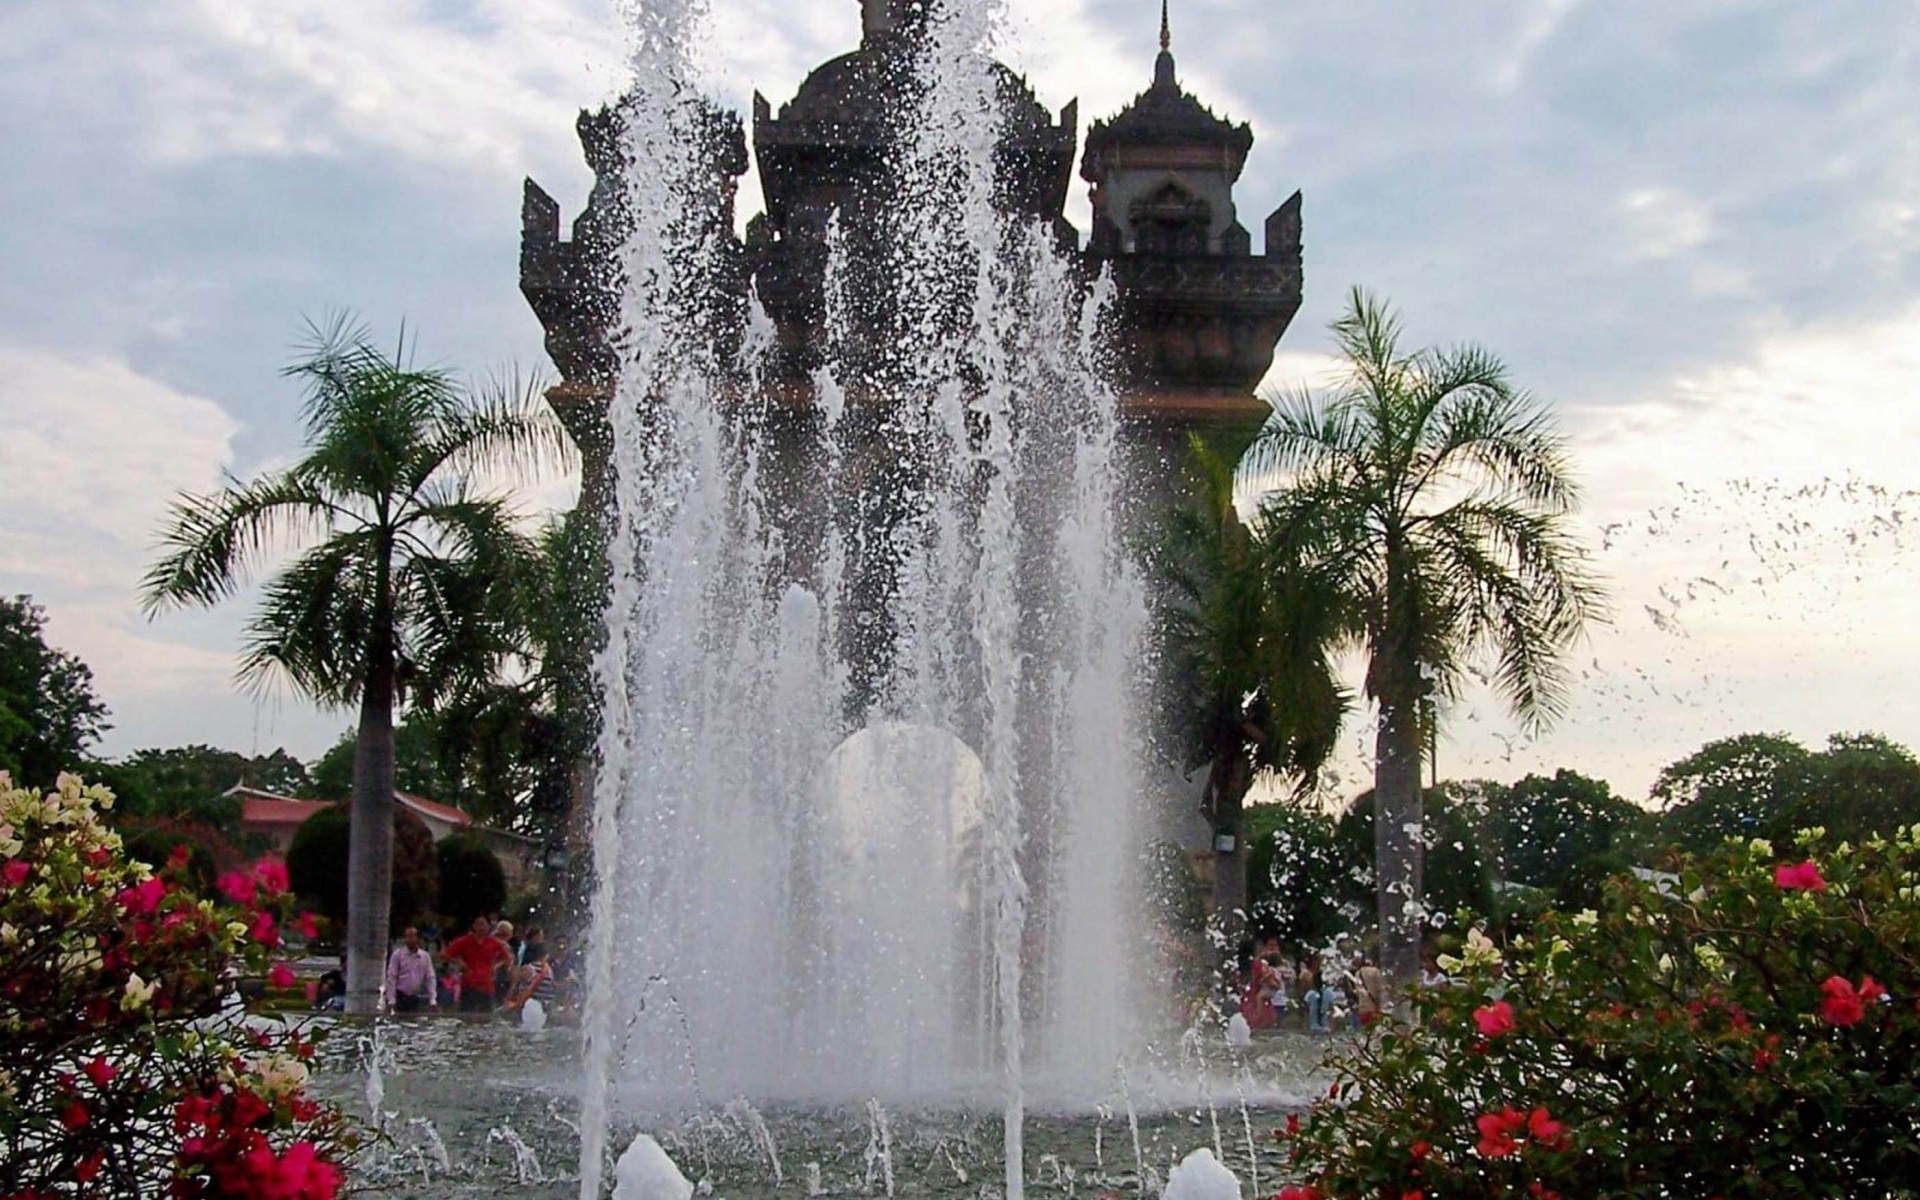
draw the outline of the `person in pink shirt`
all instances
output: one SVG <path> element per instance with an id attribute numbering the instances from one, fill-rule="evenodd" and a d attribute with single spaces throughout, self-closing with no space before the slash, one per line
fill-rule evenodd
<path id="1" fill-rule="evenodd" d="M 437 1009 L 436 977 L 431 955 L 421 944 L 419 930 L 409 925 L 403 932 L 403 941 L 390 955 L 386 973 L 386 992 L 389 1012 L 403 1014 Z"/>

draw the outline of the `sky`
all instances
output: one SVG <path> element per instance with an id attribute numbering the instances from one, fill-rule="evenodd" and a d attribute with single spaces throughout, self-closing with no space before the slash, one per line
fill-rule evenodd
<path id="1" fill-rule="evenodd" d="M 1250 230 L 1297 188 L 1305 192 L 1306 300 L 1275 361 L 1275 385 L 1326 378 L 1329 322 L 1354 284 L 1392 298 L 1413 345 L 1478 341 L 1557 410 L 1587 489 L 1581 520 L 1613 593 L 1613 620 L 1579 649 L 1571 708 L 1547 735 L 1526 737 L 1491 695 L 1473 688 L 1449 711 L 1441 773 L 1501 777 L 1570 765 L 1642 797 L 1658 768 L 1716 737 L 1767 728 L 1817 743 L 1832 731 L 1872 729 L 1920 746 L 1920 636 L 1914 619 L 1920 394 L 1920 26 L 1902 0 L 1459 0 L 1442 6 L 1365 0 L 1173 0 L 1181 80 L 1216 109 L 1253 124 L 1258 139 L 1236 197 Z M 574 213 L 591 183 L 573 135 L 574 114 L 620 89 L 621 38 L 612 0 L 11 0 L 0 17 L 0 565 L 0 593 L 29 592 L 49 610 L 51 640 L 87 660 L 114 717 L 105 752 L 193 742 L 316 756 L 349 724 L 349 715 L 238 691 L 231 678 L 245 603 L 145 620 L 133 599 L 168 497 L 286 462 L 297 450 L 298 390 L 281 375 L 307 320 L 350 309 L 383 334 L 408 324 L 424 357 L 472 373 L 551 369 L 516 283 L 521 179 L 532 175 Z M 1159 14 L 1153 0 L 1014 0 L 1001 52 L 1055 109 L 1078 96 L 1084 119 L 1110 115 L 1150 81 Z M 744 112 L 755 88 L 781 104 L 812 66 L 858 40 L 858 0 L 713 0 L 707 65 L 714 94 Z M 1357 786 L 1365 770 L 1365 725 L 1358 720 L 1334 786 Z M 567 503 L 563 480 L 529 498 L 530 507 Z"/>

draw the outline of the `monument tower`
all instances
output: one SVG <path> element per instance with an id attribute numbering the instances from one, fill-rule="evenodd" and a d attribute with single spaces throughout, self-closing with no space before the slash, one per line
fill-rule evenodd
<path id="1" fill-rule="evenodd" d="M 1090 185 L 1094 228 L 1084 242 L 1065 217 L 1077 140 L 1077 100 L 1053 116 L 1015 73 L 996 64 L 1007 122 L 1000 154 L 1002 207 L 1053 226 L 1061 246 L 1092 272 L 1107 268 L 1117 284 L 1122 393 L 1134 493 L 1144 501 L 1178 495 L 1189 430 L 1237 450 L 1262 422 L 1269 408 L 1253 394 L 1302 299 L 1301 196 L 1297 192 L 1264 220 L 1262 253 L 1238 217 L 1234 192 L 1255 140 L 1252 128 L 1217 116 L 1180 84 L 1165 5 L 1151 85 L 1120 112 L 1088 129 L 1079 174 Z M 914 26 L 923 18 L 925 0 L 861 0 L 861 46 L 816 68 L 778 111 L 759 93 L 752 98 L 751 141 L 766 209 L 747 222 L 743 239 L 726 238 L 739 270 L 727 286 L 756 293 L 778 328 L 782 360 L 776 385 L 803 417 L 826 344 L 823 297 L 828 223 L 837 218 L 852 259 L 885 235 L 886 167 L 901 111 Z M 605 499 L 605 412 L 613 389 L 614 357 L 606 335 L 618 305 L 613 293 L 619 229 L 616 207 L 619 154 L 610 109 L 580 115 L 579 138 L 597 180 L 586 209 L 563 238 L 558 204 L 530 178 L 525 184 L 521 264 L 522 291 L 546 331 L 546 346 L 562 380 L 548 395 L 583 449 L 588 475 L 582 503 L 598 505 Z M 736 180 L 747 171 L 747 136 L 737 115 L 710 112 L 713 219 L 732 231 Z"/>

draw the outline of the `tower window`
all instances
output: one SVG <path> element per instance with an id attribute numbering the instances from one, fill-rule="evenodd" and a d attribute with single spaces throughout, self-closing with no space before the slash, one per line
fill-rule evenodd
<path id="1" fill-rule="evenodd" d="M 1171 180 L 1132 203 L 1129 213 L 1136 250 L 1142 253 L 1170 255 L 1199 255 L 1207 253 L 1212 210 L 1208 202 L 1175 181 Z"/>

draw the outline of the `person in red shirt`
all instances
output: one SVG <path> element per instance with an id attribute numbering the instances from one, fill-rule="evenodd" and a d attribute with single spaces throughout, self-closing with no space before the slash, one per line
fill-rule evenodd
<path id="1" fill-rule="evenodd" d="M 443 961 L 459 964 L 461 973 L 459 1008 L 461 1012 L 488 1013 L 495 1008 L 495 972 L 502 965 L 511 966 L 512 954 L 505 944 L 493 936 L 487 918 L 478 915 L 474 920 L 470 931 L 453 940 L 442 951 Z"/>

